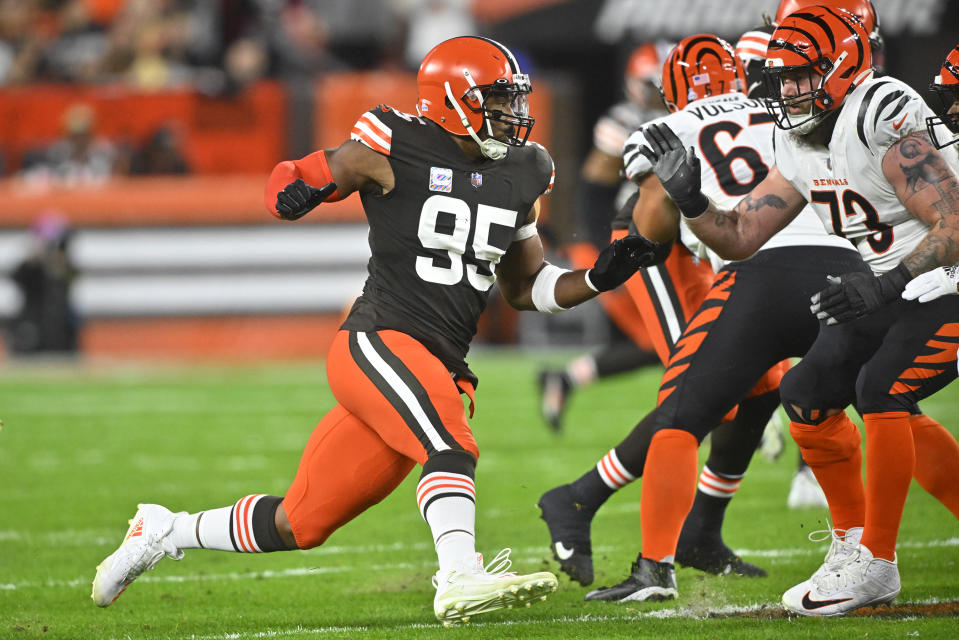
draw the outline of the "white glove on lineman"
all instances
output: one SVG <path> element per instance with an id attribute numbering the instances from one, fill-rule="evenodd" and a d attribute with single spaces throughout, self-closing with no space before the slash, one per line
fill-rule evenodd
<path id="1" fill-rule="evenodd" d="M 919 275 L 906 284 L 902 297 L 907 300 L 917 300 L 921 303 L 929 302 L 944 295 L 955 294 L 959 293 L 959 266 L 937 268 Z"/>

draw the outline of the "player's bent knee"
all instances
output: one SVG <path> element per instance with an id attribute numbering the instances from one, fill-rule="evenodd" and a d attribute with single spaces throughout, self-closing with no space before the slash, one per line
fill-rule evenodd
<path id="1" fill-rule="evenodd" d="M 783 408 L 792 422 L 812 425 L 816 425 L 822 422 L 835 412 L 828 409 L 829 405 L 828 399 L 817 397 L 815 380 L 816 374 L 808 367 L 804 367 L 800 364 L 788 370 L 782 378 L 779 388 L 780 396 Z"/>
<path id="2" fill-rule="evenodd" d="M 790 426 L 790 434 L 802 451 L 803 457 L 809 465 L 826 464 L 848 459 L 856 454 L 859 449 L 861 440 L 860 432 L 844 413 L 838 413 L 817 424 L 804 424 L 793 421 Z"/>

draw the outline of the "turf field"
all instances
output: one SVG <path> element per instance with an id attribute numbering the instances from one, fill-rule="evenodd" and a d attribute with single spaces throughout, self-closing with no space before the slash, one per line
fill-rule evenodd
<path id="1" fill-rule="evenodd" d="M 414 505 L 415 473 L 389 498 L 332 536 L 325 546 L 311 551 L 254 555 L 192 550 L 181 563 L 165 560 L 138 580 L 110 609 L 98 609 L 88 597 L 95 565 L 119 543 L 138 502 L 157 502 L 179 511 L 226 506 L 247 493 L 284 494 L 310 430 L 332 401 L 321 364 L 218 366 L 34 365 L 6 362 L 0 368 L 0 638 L 195 638 L 205 640 L 269 638 L 762 638 L 959 638 L 959 527 L 952 515 L 913 483 L 902 526 L 899 553 L 903 589 L 894 607 L 881 607 L 864 616 L 828 620 L 787 618 L 777 604 L 781 593 L 817 568 L 827 546 L 806 541 L 808 532 L 825 527 L 824 511 L 788 511 L 784 505 L 797 454 L 791 441 L 778 463 L 757 457 L 728 513 L 725 539 L 748 559 L 770 570 L 768 579 L 717 578 L 686 569 L 678 570 L 679 601 L 659 605 L 583 603 L 584 589 L 561 576 L 559 592 L 531 609 L 491 613 L 465 628 L 444 629 L 433 617 L 430 578 L 436 566 L 429 533 Z M 557 569 L 548 552 L 548 535 L 534 505 L 542 491 L 579 476 L 617 441 L 652 404 L 660 370 L 653 368 L 582 391 L 571 403 L 566 431 L 557 437 L 540 424 L 533 377 L 539 363 L 569 354 L 477 352 L 471 360 L 481 379 L 473 428 L 482 452 L 478 473 L 477 547 L 489 557 L 509 545 L 517 570 Z M 593 522 L 598 586 L 622 580 L 639 548 L 638 482 L 614 496 Z M 958 432 L 959 386 L 954 384 L 922 407 Z"/>

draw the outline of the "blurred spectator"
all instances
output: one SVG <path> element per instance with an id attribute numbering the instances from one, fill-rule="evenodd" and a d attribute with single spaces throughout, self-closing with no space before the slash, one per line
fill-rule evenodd
<path id="1" fill-rule="evenodd" d="M 95 135 L 95 113 L 88 104 L 77 103 L 67 109 L 63 118 L 63 137 L 44 149 L 26 152 L 22 165 L 23 176 L 29 180 L 53 180 L 69 184 L 100 184 L 122 168 L 123 158 L 117 146 L 106 139 Z"/>
<path id="2" fill-rule="evenodd" d="M 226 72 L 227 86 L 227 91 L 231 93 L 238 91 L 255 82 L 264 78 L 269 67 L 269 54 L 261 39 L 250 37 L 245 37 L 236 40 L 229 45 L 224 56 L 224 67 Z"/>
<path id="3" fill-rule="evenodd" d="M 88 82 L 97 80 L 100 67 L 100 62 L 109 45 L 107 35 L 102 27 L 94 22 L 87 7 L 86 0 L 69 0 L 62 2 L 57 14 L 58 36 L 47 49 L 45 53 L 45 69 L 48 80 L 67 82 Z"/>
<path id="4" fill-rule="evenodd" d="M 120 80 L 134 87 L 147 90 L 159 90 L 191 83 L 195 74 L 192 46 L 199 36 L 194 19 L 194 12 L 183 3 L 170 0 L 151 2 L 144 0 L 128 0 L 111 27 L 108 47 L 100 61 L 102 80 Z"/>
<path id="5" fill-rule="evenodd" d="M 287 2 L 280 13 L 276 31 L 271 35 L 272 47 L 274 55 L 272 75 L 283 78 L 310 78 L 325 72 L 343 70 L 348 66 L 330 51 L 330 28 L 323 15 L 301 2 Z"/>
<path id="6" fill-rule="evenodd" d="M 131 158 L 130 167 L 130 175 L 184 175 L 191 172 L 189 165 L 182 151 L 178 130 L 172 125 L 167 125 L 157 129 L 144 146 L 136 151 Z"/>
<path id="7" fill-rule="evenodd" d="M 41 28 L 35 3 L 22 0 L 0 0 L 0 85 L 13 84 L 22 84 L 30 81 L 36 76 L 41 65 L 44 51 L 52 36 L 48 29 Z"/>
<path id="8" fill-rule="evenodd" d="M 12 279 L 21 294 L 22 306 L 11 320 L 7 328 L 6 342 L 11 353 L 24 355 L 54 352 L 71 353 L 77 351 L 78 341 L 79 319 L 70 301 L 70 288 L 76 272 L 70 261 L 69 247 L 72 231 L 65 221 L 57 215 L 48 213 L 40 216 L 31 227 L 33 244 L 30 255 L 13 271 Z"/>

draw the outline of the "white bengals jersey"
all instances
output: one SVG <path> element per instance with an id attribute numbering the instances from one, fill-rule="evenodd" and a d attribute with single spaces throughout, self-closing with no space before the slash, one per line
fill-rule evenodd
<path id="1" fill-rule="evenodd" d="M 893 144 L 909 134 L 926 130 L 925 118 L 934 114 L 918 94 L 903 82 L 889 76 L 869 79 L 853 90 L 842 106 L 828 148 L 810 146 L 787 131 L 777 130 L 775 138 L 776 162 L 781 173 L 810 202 L 827 231 L 851 240 L 875 273 L 883 273 L 893 269 L 920 243 L 930 227 L 909 213 L 882 172 L 882 162 L 885 154 Z M 949 164 L 959 173 L 956 154 L 943 154 Z"/>
<path id="2" fill-rule="evenodd" d="M 774 163 L 773 140 L 773 120 L 760 102 L 740 93 L 731 93 L 702 99 L 689 103 L 684 109 L 652 121 L 667 124 L 683 142 L 684 146 L 693 148 L 701 163 L 701 191 L 720 208 L 731 209 L 765 178 Z M 806 206 L 793 221 L 764 244 L 759 250 L 788 246 L 832 246 L 852 248 L 848 242 L 826 233 L 813 211 Z M 640 146 L 647 143 L 641 129 L 630 136 L 623 151 L 627 178 L 633 180 L 652 171 L 650 161 L 638 151 Z M 716 269 L 724 262 L 697 238 L 682 221 L 680 227 L 680 240 L 696 255 L 709 259 Z"/>

